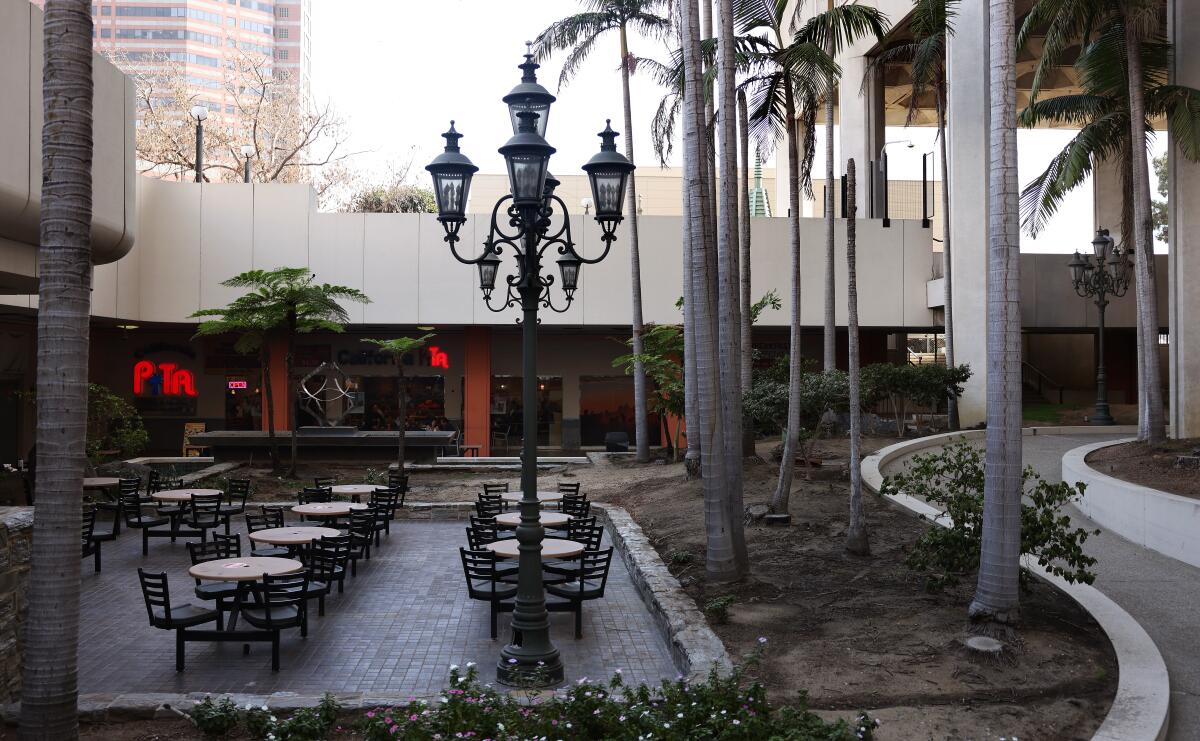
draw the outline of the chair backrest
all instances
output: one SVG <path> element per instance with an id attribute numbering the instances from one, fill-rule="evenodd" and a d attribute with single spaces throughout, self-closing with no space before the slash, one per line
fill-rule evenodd
<path id="1" fill-rule="evenodd" d="M 339 566 L 345 567 L 349 560 L 352 550 L 352 539 L 350 535 L 340 535 L 336 536 L 323 536 L 318 543 L 329 552 L 334 555 Z"/>
<path id="2" fill-rule="evenodd" d="M 370 496 L 370 504 L 384 510 L 384 516 L 390 519 L 394 517 L 394 514 L 399 502 L 399 491 L 386 488 L 382 489 L 375 489 Z"/>
<path id="3" fill-rule="evenodd" d="M 395 470 L 388 469 L 388 487 L 398 489 L 402 495 L 407 492 L 408 488 L 409 479 L 408 475 Z"/>
<path id="4" fill-rule="evenodd" d="M 557 485 L 558 491 L 564 494 L 579 495 L 581 484 L 577 482 L 564 482 L 560 481 Z"/>
<path id="5" fill-rule="evenodd" d="M 247 512 L 245 516 L 248 532 L 252 533 L 268 529 L 279 527 L 283 527 L 282 520 L 282 512 L 276 511 L 271 511 L 259 514 Z"/>
<path id="6" fill-rule="evenodd" d="M 189 524 L 198 527 L 216 527 L 220 520 L 221 516 L 219 511 L 222 503 L 222 494 L 192 494 L 188 518 Z"/>
<path id="7" fill-rule="evenodd" d="M 603 525 L 596 525 L 596 517 L 576 517 L 568 522 L 568 539 L 584 543 L 586 550 L 598 550 L 603 536 Z"/>
<path id="8" fill-rule="evenodd" d="M 171 619 L 171 611 L 168 580 L 166 572 L 152 573 L 139 568 L 138 573 L 142 592 L 147 611 L 150 624 L 155 627 L 162 626 L 164 622 L 169 624 Z M 153 612 L 156 607 L 163 609 L 163 620 L 157 619 Z"/>
<path id="9" fill-rule="evenodd" d="M 141 521 L 142 517 L 140 494 L 136 491 L 128 492 L 122 491 L 120 495 L 120 505 L 123 517 L 127 525 L 133 525 Z"/>
<path id="10" fill-rule="evenodd" d="M 251 488 L 251 479 L 229 479 L 225 491 L 226 501 L 230 504 L 238 503 L 244 507 L 246 501 L 250 494 Z"/>
<path id="11" fill-rule="evenodd" d="M 307 572 L 310 581 L 329 582 L 335 577 L 338 567 L 344 565 L 340 556 L 340 549 L 333 544 L 327 543 L 322 539 L 310 545 L 304 556 Z"/>
<path id="12" fill-rule="evenodd" d="M 494 518 L 503 512 L 503 503 L 500 501 L 477 501 L 475 507 L 477 516 L 484 518 Z"/>
<path id="13" fill-rule="evenodd" d="M 509 492 L 509 484 L 506 482 L 502 483 L 484 483 L 483 486 L 484 494 L 488 494 L 497 495 Z"/>
<path id="14" fill-rule="evenodd" d="M 240 534 L 234 533 L 229 535 L 225 535 L 220 533 L 213 533 L 211 537 L 213 542 L 217 544 L 222 554 L 221 558 L 240 558 L 242 554 L 241 545 Z"/>
<path id="15" fill-rule="evenodd" d="M 589 516 L 591 503 L 585 499 L 568 498 L 564 497 L 561 507 L 562 512 L 574 518 L 585 518 Z"/>
<path id="16" fill-rule="evenodd" d="M 82 510 L 81 531 L 81 544 L 84 549 L 88 549 L 92 542 L 95 527 L 96 511 L 95 507 L 88 507 Z"/>
<path id="17" fill-rule="evenodd" d="M 297 494 L 297 498 L 300 504 L 317 503 L 327 503 L 332 501 L 332 489 L 325 487 L 305 487 L 301 492 Z"/>
<path id="18" fill-rule="evenodd" d="M 578 574 L 579 578 L 578 582 L 581 591 L 585 589 L 595 589 L 599 591 L 590 597 L 599 598 L 603 596 L 612 560 L 613 551 L 611 547 L 604 550 L 586 551 L 580 557 Z"/>
<path id="19" fill-rule="evenodd" d="M 485 585 L 475 582 L 486 582 L 488 587 L 494 592 L 497 581 L 496 560 L 495 554 L 490 551 L 477 549 L 466 549 L 460 547 L 460 555 L 469 592 L 473 593 L 481 590 Z"/>
<path id="20" fill-rule="evenodd" d="M 471 525 L 466 528 L 468 542 L 472 550 L 477 550 L 482 549 L 484 545 L 494 542 L 499 539 L 499 533 L 494 520 L 489 524 L 472 517 Z"/>
<path id="21" fill-rule="evenodd" d="M 303 572 L 298 574 L 276 575 L 264 575 L 260 593 L 262 597 L 266 624 L 269 629 L 277 623 L 276 609 L 296 606 L 302 613 L 305 608 L 306 595 L 309 579 L 308 574 Z"/>
<path id="22" fill-rule="evenodd" d="M 119 479 L 119 495 L 123 496 L 128 493 L 136 495 L 140 493 L 142 483 L 140 477 L 123 477 Z"/>
<path id="23" fill-rule="evenodd" d="M 378 518 L 378 509 L 372 506 L 362 509 L 351 510 L 349 517 L 349 530 L 354 533 L 370 537 L 374 532 Z"/>
<path id="24" fill-rule="evenodd" d="M 271 527 L 282 527 L 285 525 L 286 513 L 284 505 L 260 505 L 261 514 L 267 515 L 271 518 L 271 522 L 278 522 Z"/>
<path id="25" fill-rule="evenodd" d="M 168 477 L 152 469 L 150 473 L 147 488 L 149 493 L 183 488 L 183 482 L 182 477 Z"/>
<path id="26" fill-rule="evenodd" d="M 326 489 L 331 487 L 336 483 L 337 479 L 336 477 L 328 476 L 322 477 L 314 477 L 314 482 L 315 488 L 322 489 Z"/>
<path id="27" fill-rule="evenodd" d="M 190 542 L 186 543 L 192 565 L 196 565 L 200 563 L 226 558 L 224 554 L 225 548 L 220 544 L 215 541 L 206 541 L 204 542 Z"/>

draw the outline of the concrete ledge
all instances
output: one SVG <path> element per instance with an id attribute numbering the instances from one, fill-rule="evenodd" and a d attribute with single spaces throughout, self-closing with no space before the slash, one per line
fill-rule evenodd
<path id="1" fill-rule="evenodd" d="M 1159 741 L 1165 738 L 1168 730 L 1170 694 L 1169 677 L 1161 654 L 1145 630 L 1122 608 L 1094 587 L 1082 584 L 1070 584 L 1048 572 L 1031 559 L 1023 559 L 1023 565 L 1031 573 L 1061 590 L 1075 601 L 1094 618 L 1109 638 L 1118 659 L 1119 677 L 1117 692 L 1109 711 L 1093 738 L 1097 741 Z M 948 433 L 897 443 L 865 458 L 861 466 L 864 483 L 877 494 L 883 482 L 882 468 L 892 461 L 911 453 L 964 440 L 978 440 L 985 436 L 983 429 L 955 433 Z M 1054 435 L 1106 434 L 1136 431 L 1128 427 L 1060 427 L 1056 428 L 1027 428 L 1025 435 L 1048 434 Z M 904 494 L 888 498 L 902 506 L 943 526 L 948 525 L 943 512 L 925 502 Z"/>
<path id="2" fill-rule="evenodd" d="M 1121 480 L 1098 471 L 1086 463 L 1086 457 L 1095 450 L 1134 441 L 1135 437 L 1082 446 L 1069 451 L 1062 457 L 1062 476 L 1065 481 L 1085 484 L 1085 494 L 1078 508 L 1104 527 L 1137 544 L 1193 566 L 1200 567 L 1200 500 L 1181 496 Z"/>

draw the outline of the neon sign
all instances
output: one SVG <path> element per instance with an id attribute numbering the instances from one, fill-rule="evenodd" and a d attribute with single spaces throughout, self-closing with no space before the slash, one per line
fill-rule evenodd
<path id="1" fill-rule="evenodd" d="M 429 346 L 430 360 L 430 367 L 439 367 L 445 369 L 449 369 L 448 354 L 436 346 Z"/>
<path id="2" fill-rule="evenodd" d="M 192 371 L 178 367 L 177 364 L 168 362 L 156 364 L 147 360 L 140 360 L 133 366 L 133 393 L 138 396 L 185 396 L 194 397 L 198 396 Z"/>
<path id="3" fill-rule="evenodd" d="M 229 380 L 227 383 L 227 390 L 244 390 L 248 389 L 248 381 L 244 380 Z"/>

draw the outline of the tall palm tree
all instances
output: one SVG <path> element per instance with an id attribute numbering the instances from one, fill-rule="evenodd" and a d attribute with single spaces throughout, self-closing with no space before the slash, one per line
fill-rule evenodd
<path id="1" fill-rule="evenodd" d="M 82 0 L 49 0 L 45 3 L 43 77 L 42 181 L 40 220 L 38 338 L 36 393 L 37 415 L 36 506 L 23 657 L 20 735 L 22 739 L 77 739 L 77 657 L 80 583 L 79 534 L 87 418 L 91 253 L 93 128 L 92 25 L 90 5 Z"/>
<path id="2" fill-rule="evenodd" d="M 1178 151 L 1190 160 L 1200 160 L 1200 91 L 1168 82 L 1171 45 L 1157 26 L 1157 10 L 1134 0 L 1040 0 L 1023 24 L 1018 40 L 1023 45 L 1035 32 L 1045 34 L 1032 85 L 1031 102 L 1021 115 L 1021 125 L 1064 124 L 1081 129 L 1042 173 L 1027 185 L 1022 193 L 1023 226 L 1035 235 L 1057 209 L 1066 194 L 1086 180 L 1098 161 L 1118 160 L 1125 197 L 1122 210 L 1123 242 L 1135 248 L 1136 291 L 1138 310 L 1139 439 L 1160 441 L 1165 435 L 1157 345 L 1158 319 L 1151 243 L 1136 212 L 1135 204 L 1139 199 L 1148 214 L 1148 168 L 1137 168 L 1144 176 L 1144 190 L 1134 169 L 1150 139 L 1149 119 L 1163 119 Z M 1074 64 L 1083 91 L 1043 100 L 1037 99 L 1044 79 L 1051 69 L 1059 65 L 1065 49 L 1082 42 L 1082 50 Z M 1135 97 L 1139 100 L 1140 116 L 1130 116 Z M 1143 81 L 1140 85 L 1129 85 L 1130 79 Z"/>
<path id="3" fill-rule="evenodd" d="M 955 366 L 950 225 L 950 191 L 948 179 L 948 147 L 946 137 L 947 76 L 946 71 L 946 51 L 949 36 L 953 35 L 953 20 L 957 13 L 958 0 L 917 0 L 909 17 L 909 29 L 912 38 L 891 45 L 871 60 L 870 69 L 878 69 L 890 63 L 904 63 L 910 67 L 911 89 L 908 99 L 906 126 L 911 124 L 921 107 L 927 106 L 931 97 L 935 110 L 942 184 L 943 282 L 943 300 L 945 356 L 947 367 Z M 948 425 L 951 430 L 959 429 L 958 398 L 951 393 L 947 399 Z"/>
<path id="4" fill-rule="evenodd" d="M 719 220 L 717 233 L 718 283 L 717 289 L 719 357 L 722 414 L 724 421 L 725 490 L 724 495 L 725 518 L 731 531 L 734 550 L 735 567 L 741 576 L 748 569 L 743 524 L 743 470 L 742 339 L 739 208 L 739 195 L 738 154 L 736 75 L 737 65 L 732 0 L 718 0 L 717 84 L 719 105 L 719 166 L 720 176 Z"/>
<path id="5" fill-rule="evenodd" d="M 744 396 L 752 387 L 753 355 L 751 273 L 750 160 L 748 110 L 745 89 L 738 91 L 737 102 L 740 168 L 738 174 L 739 209 L 740 283 L 740 303 L 741 339 L 740 357 L 741 389 Z M 742 445 L 744 455 L 755 455 L 755 441 L 753 425 L 744 424 Z"/>
<path id="6" fill-rule="evenodd" d="M 407 337 L 392 339 L 364 339 L 363 341 L 374 345 L 379 348 L 381 352 L 391 355 L 395 364 L 397 371 L 398 428 L 399 434 L 397 466 L 399 474 L 403 475 L 406 455 L 406 442 L 405 437 L 407 414 L 407 393 L 405 382 L 404 366 L 402 361 L 404 356 L 425 346 L 434 335 L 430 333 L 416 338 Z"/>
<path id="7" fill-rule="evenodd" d="M 855 161 L 851 157 L 846 164 L 847 188 L 847 260 L 849 401 L 850 429 L 850 515 L 846 541 L 846 550 L 857 555 L 870 555 L 869 536 L 862 496 L 862 481 L 860 468 L 861 452 L 861 375 L 859 351 L 859 333 L 856 267 L 856 178 Z"/>
<path id="8" fill-rule="evenodd" d="M 857 0 L 844 0 L 839 6 L 832 0 L 828 0 L 826 11 L 814 15 L 801 25 L 804 2 L 797 4 L 792 23 L 793 40 L 817 44 L 834 60 L 850 45 L 869 34 L 881 42 L 887 33 L 890 24 L 885 14 L 873 7 L 858 4 Z M 835 197 L 833 136 L 834 132 L 834 94 L 839 82 L 840 69 L 836 76 L 829 79 L 825 99 L 825 152 L 826 156 L 824 213 L 826 224 L 826 239 L 824 285 L 825 292 L 824 303 L 823 366 L 826 371 L 836 369 L 834 206 Z"/>
<path id="9" fill-rule="evenodd" d="M 988 318 L 986 343 L 988 388 L 983 525 L 978 585 L 968 612 L 973 620 L 1002 625 L 1012 624 L 1018 618 L 1021 536 L 1022 457 L 1020 266 L 1016 128 L 1013 114 L 1016 104 L 1016 75 L 1014 35 L 1014 0 L 990 0 L 990 114 L 989 225 L 987 290 Z"/>
<path id="10" fill-rule="evenodd" d="M 779 478 L 771 503 L 772 513 L 787 516 L 799 439 L 802 359 L 800 351 L 801 317 L 800 191 L 811 193 L 815 101 L 825 92 L 826 82 L 840 73 L 838 67 L 820 45 L 805 41 L 785 43 L 783 28 L 788 0 L 739 0 L 737 12 L 744 65 L 749 77 L 741 84 L 751 93 L 749 127 L 761 151 L 770 152 L 782 138 L 786 148 L 789 166 L 789 206 L 788 217 L 791 257 L 791 308 L 790 325 L 789 402 Z"/>
<path id="11" fill-rule="evenodd" d="M 291 432 L 291 458 L 287 476 L 295 476 L 298 450 L 297 420 L 293 419 L 290 388 L 293 382 L 295 341 L 298 334 L 321 330 L 340 332 L 350 317 L 339 301 L 369 303 L 369 298 L 360 290 L 343 286 L 316 283 L 314 274 L 307 268 L 282 267 L 270 271 L 258 269 L 244 272 L 223 282 L 223 286 L 251 290 L 230 304 L 229 308 L 242 315 L 259 316 L 271 322 L 271 333 L 286 342 L 286 378 L 289 387 L 284 394 Z"/>
<path id="12" fill-rule="evenodd" d="M 632 29 L 645 36 L 658 39 L 666 37 L 671 31 L 671 20 L 657 13 L 667 7 L 667 0 L 584 0 L 587 11 L 570 16 L 552 24 L 538 35 L 534 43 L 535 56 L 540 62 L 556 51 L 569 50 L 558 81 L 560 88 L 570 81 L 594 48 L 597 40 L 610 31 L 617 31 L 620 39 L 620 63 L 623 101 L 625 153 L 630 162 L 634 161 L 632 112 L 630 90 L 630 78 L 637 68 L 640 59 L 629 51 L 628 31 Z M 637 198 L 635 176 L 630 172 L 626 210 L 630 225 L 630 243 L 632 310 L 632 332 L 635 356 L 640 357 L 643 352 L 643 318 L 638 231 Z M 636 360 L 634 371 L 636 459 L 643 463 L 649 460 L 649 432 L 647 418 L 647 395 L 645 370 L 641 360 Z"/>

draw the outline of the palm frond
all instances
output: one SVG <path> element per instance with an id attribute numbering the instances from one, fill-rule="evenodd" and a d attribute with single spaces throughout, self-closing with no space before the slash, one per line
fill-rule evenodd
<path id="1" fill-rule="evenodd" d="M 1037 100 L 1029 104 L 1018 116 L 1018 124 L 1023 127 L 1030 128 L 1046 124 L 1076 126 L 1081 126 L 1094 119 L 1112 112 L 1116 107 L 1112 98 L 1085 93 L 1061 95 L 1053 98 Z"/>
<path id="2" fill-rule="evenodd" d="M 847 2 L 811 17 L 801 25 L 803 17 L 803 3 L 797 3 L 792 20 L 793 43 L 810 43 L 828 51 L 835 58 L 856 40 L 872 35 L 881 42 L 890 30 L 890 22 L 885 14 L 876 8 L 855 2 Z"/>

